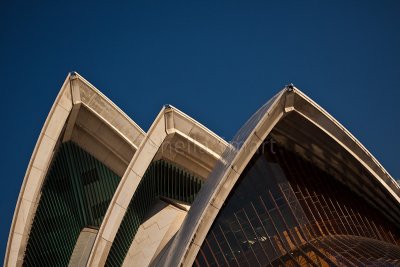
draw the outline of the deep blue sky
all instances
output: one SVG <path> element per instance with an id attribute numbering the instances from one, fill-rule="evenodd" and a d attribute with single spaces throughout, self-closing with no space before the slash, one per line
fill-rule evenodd
<path id="1" fill-rule="evenodd" d="M 400 95 L 400 1 L 365 1 L 231 1 L 138 1 L 134 3 L 116 1 L 86 3 L 69 1 L 28 1 L 1 0 L 0 5 L 0 73 L 2 140 L 0 193 L 0 262 L 3 257 L 13 213 L 21 184 L 33 149 L 44 121 L 68 71 L 76 70 L 103 92 L 146 131 L 164 103 L 170 103 L 196 119 L 228 141 L 252 113 L 287 83 L 292 82 L 339 120 L 368 148 L 394 177 L 400 178 L 399 110 L 396 105 Z"/>

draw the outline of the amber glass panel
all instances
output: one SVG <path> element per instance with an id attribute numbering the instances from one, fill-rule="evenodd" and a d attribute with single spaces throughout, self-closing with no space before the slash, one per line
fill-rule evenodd
<path id="1" fill-rule="evenodd" d="M 225 202 L 200 249 L 194 264 L 198 266 L 263 266 L 267 265 L 294 266 L 321 266 L 381 264 L 394 265 L 399 263 L 399 228 L 387 220 L 374 208 L 336 179 L 296 154 L 287 150 L 277 143 L 273 150 L 260 149 L 250 162 Z"/>

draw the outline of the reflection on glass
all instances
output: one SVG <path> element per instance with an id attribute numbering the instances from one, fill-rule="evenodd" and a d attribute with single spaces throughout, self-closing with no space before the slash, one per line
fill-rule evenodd
<path id="1" fill-rule="evenodd" d="M 377 209 L 367 206 L 367 203 L 330 175 L 294 153 L 277 144 L 274 153 L 267 149 L 261 150 L 253 157 L 225 202 L 200 249 L 194 264 L 198 266 L 263 266 L 267 265 L 296 266 L 325 266 L 379 264 L 383 262 L 387 265 L 399 263 L 400 249 L 399 228 L 384 220 Z"/>

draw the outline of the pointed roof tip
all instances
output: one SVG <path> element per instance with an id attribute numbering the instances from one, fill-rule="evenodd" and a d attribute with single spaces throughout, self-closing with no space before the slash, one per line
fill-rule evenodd
<path id="1" fill-rule="evenodd" d="M 170 104 L 165 104 L 163 105 L 164 109 L 171 109 L 174 107 Z"/>
<path id="2" fill-rule="evenodd" d="M 74 71 L 71 71 L 67 74 L 69 75 L 69 79 L 72 80 L 79 79 L 80 75 L 79 76 L 78 72 Z"/>
<path id="3" fill-rule="evenodd" d="M 295 90 L 296 88 L 293 83 L 290 83 L 286 85 L 285 88 L 286 90 L 290 92 Z"/>

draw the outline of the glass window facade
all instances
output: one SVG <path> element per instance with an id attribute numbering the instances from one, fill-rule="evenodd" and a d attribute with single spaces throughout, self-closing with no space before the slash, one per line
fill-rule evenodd
<path id="1" fill-rule="evenodd" d="M 119 228 L 113 243 L 105 265 L 108 266 L 121 266 L 124 260 L 138 230 L 146 214 L 156 202 L 159 197 L 164 197 L 186 203 L 191 204 L 203 184 L 203 180 L 183 170 L 174 164 L 163 160 L 153 161 L 149 167 L 140 182 L 129 205 L 126 213 Z"/>
<path id="2" fill-rule="evenodd" d="M 99 228 L 115 190 L 119 184 L 120 178 L 99 161 L 73 143 L 68 142 L 60 145 L 55 155 L 44 182 L 38 206 L 32 226 L 29 237 L 23 265 L 28 266 L 67 266 L 80 233 L 84 227 Z"/>
<path id="3" fill-rule="evenodd" d="M 263 145 L 251 160 L 228 197 L 208 233 L 193 264 L 196 266 L 334 266 L 396 265 L 400 263 L 400 247 L 399 228 L 363 199 L 326 172 L 287 149 L 281 144 L 275 144 L 272 150 L 269 145 Z"/>

